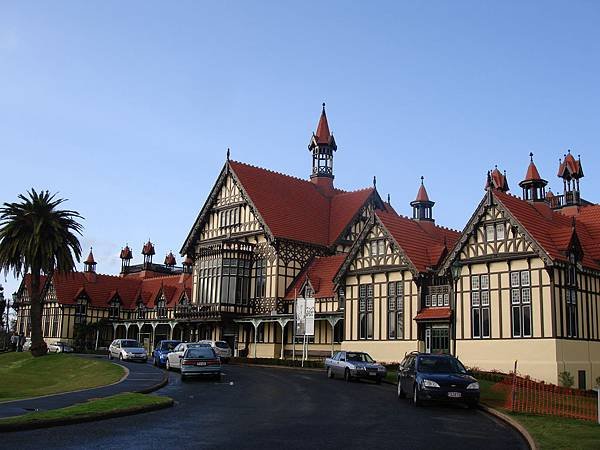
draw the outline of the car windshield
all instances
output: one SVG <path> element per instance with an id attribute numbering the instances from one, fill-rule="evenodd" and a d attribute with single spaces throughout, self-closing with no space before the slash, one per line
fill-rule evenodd
<path id="1" fill-rule="evenodd" d="M 347 353 L 346 355 L 346 359 L 347 361 L 358 362 L 366 362 L 371 363 L 375 361 L 367 354 L 365 353 Z"/>
<path id="2" fill-rule="evenodd" d="M 179 343 L 180 342 L 163 342 L 161 345 L 160 350 L 172 351 Z"/>
<path id="3" fill-rule="evenodd" d="M 122 341 L 121 342 L 121 347 L 126 348 L 139 348 L 142 346 L 135 340 L 124 340 Z"/>
<path id="4" fill-rule="evenodd" d="M 184 358 L 204 359 L 208 359 L 216 357 L 213 351 L 210 347 L 192 347 L 194 348 L 189 348 L 185 354 Z"/>
<path id="5" fill-rule="evenodd" d="M 210 344 L 206 343 L 190 343 L 192 344 L 187 344 L 187 347 L 190 348 L 209 348 L 211 347 Z"/>
<path id="6" fill-rule="evenodd" d="M 228 349 L 229 347 L 229 346 L 226 342 L 222 341 L 218 341 L 215 343 L 216 347 L 217 347 L 221 349 Z"/>
<path id="7" fill-rule="evenodd" d="M 463 365 L 457 359 L 450 357 L 420 357 L 418 361 L 418 371 L 426 373 L 458 373 L 463 374 L 467 372 Z"/>

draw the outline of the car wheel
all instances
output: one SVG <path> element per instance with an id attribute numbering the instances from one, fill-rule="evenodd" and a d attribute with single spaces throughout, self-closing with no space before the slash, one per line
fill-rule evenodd
<path id="1" fill-rule="evenodd" d="M 406 394 L 404 392 L 402 388 L 401 383 L 402 382 L 398 381 L 397 390 L 397 395 L 398 399 L 402 399 L 406 398 Z"/>
<path id="2" fill-rule="evenodd" d="M 109 352 L 108 357 L 109 360 L 112 360 L 113 359 L 112 355 L 113 354 Z"/>
<path id="3" fill-rule="evenodd" d="M 352 375 L 351 377 L 349 369 L 346 368 L 344 374 L 344 379 L 346 382 L 350 382 L 352 379 Z"/>
<path id="4" fill-rule="evenodd" d="M 119 354 L 119 360 L 122 361 L 123 361 L 123 355 L 121 354 Z"/>
<path id="5" fill-rule="evenodd" d="M 327 369 L 327 376 L 329 379 L 333 379 L 334 377 L 334 375 L 331 368 L 329 366 Z"/>
<path id="6" fill-rule="evenodd" d="M 422 402 L 419 397 L 418 392 L 418 388 L 416 384 L 415 385 L 413 391 L 413 405 L 417 407 L 421 406 L 422 404 Z"/>
<path id="7" fill-rule="evenodd" d="M 166 361 L 165 367 L 166 365 L 166 370 L 169 371 L 171 370 L 171 366 L 168 358 Z"/>

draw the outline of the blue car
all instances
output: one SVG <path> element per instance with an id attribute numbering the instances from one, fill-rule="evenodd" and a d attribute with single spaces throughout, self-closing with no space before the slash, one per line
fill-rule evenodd
<path id="1" fill-rule="evenodd" d="M 158 367 L 163 367 L 166 365 L 166 361 L 168 353 L 172 351 L 182 341 L 176 340 L 160 340 L 156 346 L 154 352 L 153 350 L 154 365 Z"/>

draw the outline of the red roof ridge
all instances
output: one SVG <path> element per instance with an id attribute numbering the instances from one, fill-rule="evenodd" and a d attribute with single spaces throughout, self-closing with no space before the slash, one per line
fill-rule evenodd
<path id="1" fill-rule="evenodd" d="M 314 186 L 315 185 L 309 181 L 311 180 L 308 180 L 295 176 L 276 171 L 277 170 L 269 169 L 255 165 L 239 161 L 231 160 L 230 159 L 230 163 L 235 163 L 239 164 L 256 169 L 263 170 L 270 173 L 282 176 L 288 178 L 303 182 Z"/>

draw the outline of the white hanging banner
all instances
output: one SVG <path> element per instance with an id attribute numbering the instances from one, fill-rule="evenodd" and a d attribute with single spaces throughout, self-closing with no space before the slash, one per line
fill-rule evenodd
<path id="1" fill-rule="evenodd" d="M 315 298 L 305 298 L 305 311 L 304 315 L 305 323 L 305 335 L 314 336 L 315 308 Z"/>

